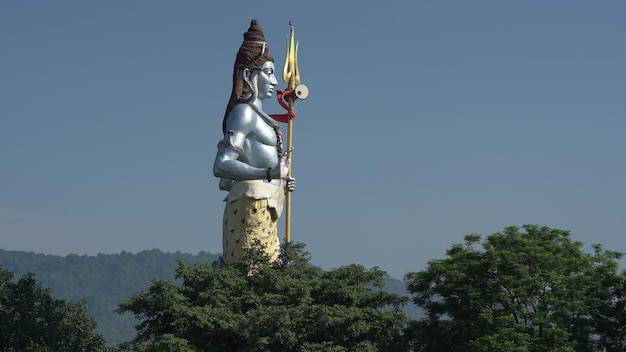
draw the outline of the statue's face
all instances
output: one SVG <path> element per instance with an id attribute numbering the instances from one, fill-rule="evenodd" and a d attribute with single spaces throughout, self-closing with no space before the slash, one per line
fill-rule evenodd
<path id="1" fill-rule="evenodd" d="M 258 93 L 258 99 L 264 99 L 272 97 L 275 89 L 274 89 L 278 84 L 277 80 L 274 74 L 274 62 L 268 61 L 262 65 L 258 71 L 258 79 L 257 83 Z"/>

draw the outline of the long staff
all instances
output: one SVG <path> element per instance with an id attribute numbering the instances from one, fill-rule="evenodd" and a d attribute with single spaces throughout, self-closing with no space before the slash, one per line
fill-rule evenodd
<path id="1" fill-rule="evenodd" d="M 289 110 L 294 112 L 296 99 L 305 99 L 308 95 L 308 88 L 300 83 L 300 76 L 297 59 L 298 49 L 298 43 L 294 39 L 294 28 L 290 20 L 290 36 L 286 42 L 286 58 L 283 73 L 283 80 L 287 85 L 287 90 L 290 94 L 285 95 L 288 103 Z M 290 233 L 291 229 L 291 192 L 287 192 L 286 197 L 285 222 L 285 238 L 288 243 L 291 239 Z M 287 150 L 292 150 L 293 146 L 292 140 L 293 136 L 293 117 L 288 122 L 287 145 Z M 286 154 L 291 166 L 292 153 Z M 291 167 L 289 168 L 288 176 L 292 175 Z"/>

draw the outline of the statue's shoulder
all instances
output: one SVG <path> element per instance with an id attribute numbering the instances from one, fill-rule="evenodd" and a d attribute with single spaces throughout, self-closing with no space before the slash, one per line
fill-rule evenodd
<path id="1" fill-rule="evenodd" d="M 234 106 L 229 114 L 229 118 L 232 117 L 244 117 L 242 118 L 251 117 L 256 117 L 257 115 L 253 108 L 248 104 L 246 103 L 239 103 Z"/>
<path id="2" fill-rule="evenodd" d="M 235 105 L 228 115 L 227 124 L 227 129 L 237 130 L 244 126 L 247 126 L 251 124 L 255 123 L 258 117 L 255 111 L 247 104 L 241 103 L 236 105 Z"/>

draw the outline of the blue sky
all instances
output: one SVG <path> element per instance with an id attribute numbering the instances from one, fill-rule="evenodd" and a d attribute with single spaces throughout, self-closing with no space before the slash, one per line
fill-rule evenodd
<path id="1" fill-rule="evenodd" d="M 99 2 L 69 1 L 0 2 L 0 248 L 58 254 L 89 254 L 149 250 L 220 253 L 223 194 L 210 170 L 221 133 L 221 120 L 230 92 L 233 60 L 251 19 L 258 18 L 280 72 L 291 19 L 300 45 L 301 81 L 309 86 L 311 96 L 298 104 L 294 132 L 293 174 L 298 181 L 292 207 L 292 240 L 306 243 L 314 264 L 327 268 L 353 263 L 380 267 L 395 277 L 422 269 L 429 260 L 444 257 L 446 249 L 469 233 L 491 234 L 511 225 L 536 224 L 571 230 L 573 238 L 586 244 L 601 243 L 607 249 L 626 251 L 626 165 L 625 160 L 626 98 L 626 2 L 528 1 L 423 1 L 286 2 L 121 1 Z M 282 112 L 275 100 L 264 105 L 268 113 Z"/>

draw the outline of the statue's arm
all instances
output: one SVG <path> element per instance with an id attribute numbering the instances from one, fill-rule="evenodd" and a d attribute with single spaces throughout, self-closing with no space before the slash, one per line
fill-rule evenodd
<path id="1" fill-rule="evenodd" d="M 238 180 L 244 180 L 267 179 L 267 169 L 254 167 L 238 159 L 243 153 L 246 139 L 254 123 L 255 116 L 251 114 L 249 109 L 242 110 L 234 111 L 228 119 L 227 130 L 223 140 L 218 145 L 218 151 L 213 166 L 213 172 L 215 176 L 223 179 Z M 222 180 L 219 187 L 222 188 Z"/>
<path id="2" fill-rule="evenodd" d="M 266 169 L 256 168 L 237 159 L 241 154 L 241 152 L 223 144 L 219 144 L 218 150 L 213 167 L 213 174 L 217 177 L 235 180 L 246 180 L 265 179 L 267 170 Z"/>

